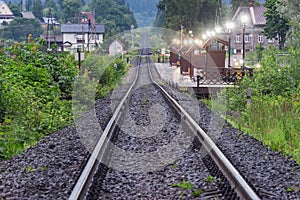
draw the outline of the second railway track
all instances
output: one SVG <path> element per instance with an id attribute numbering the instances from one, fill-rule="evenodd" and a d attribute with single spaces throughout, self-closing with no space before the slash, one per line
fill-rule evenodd
<path id="1" fill-rule="evenodd" d="M 101 137 L 69 199 L 184 199 L 199 198 L 233 199 L 237 198 L 246 199 L 260 199 L 239 174 L 213 142 L 189 115 L 166 91 L 153 81 L 149 69 L 151 63 L 147 52 L 141 50 L 138 62 L 138 72 L 135 81 L 117 108 L 112 118 Z M 213 176 L 209 174 L 207 167 L 214 166 L 216 173 L 214 177 L 219 178 L 210 180 Z M 203 159 L 199 150 L 201 146 L 210 154 Z M 202 163 L 204 159 L 208 163 Z"/>

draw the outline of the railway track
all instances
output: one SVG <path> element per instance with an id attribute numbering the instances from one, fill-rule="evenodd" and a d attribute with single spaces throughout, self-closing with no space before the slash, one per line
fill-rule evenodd
<path id="1" fill-rule="evenodd" d="M 207 189 L 201 191 L 200 197 L 205 198 L 217 197 L 221 199 L 259 199 L 258 195 L 256 194 L 207 135 L 192 118 L 160 85 L 153 81 L 149 68 L 150 68 L 149 48 L 141 50 L 138 59 L 138 72 L 136 75 L 135 80 L 118 106 L 103 133 L 72 192 L 69 199 L 82 199 L 109 198 L 114 198 L 112 191 L 120 190 L 120 194 L 125 194 L 129 199 L 134 192 L 137 196 L 133 198 L 152 198 L 156 199 L 167 198 L 174 198 L 183 194 L 182 191 L 178 194 L 171 194 L 176 186 L 180 187 L 180 183 L 192 183 L 199 188 L 202 186 Z M 148 115 L 137 111 L 142 108 L 146 114 L 153 99 L 163 99 L 167 102 L 155 108 L 153 118 L 145 120 Z M 151 181 L 154 175 L 161 180 L 163 187 L 168 186 L 171 192 L 167 192 L 162 196 L 153 193 L 158 190 L 154 185 L 160 185 L 155 181 Z M 205 183 L 205 177 L 211 177 L 205 165 L 211 170 L 215 171 L 215 177 L 221 177 L 219 180 L 219 187 Z M 176 152 L 176 146 L 172 145 L 175 149 L 162 148 L 164 152 L 158 155 L 154 153 L 162 147 L 167 146 L 175 139 L 177 143 L 184 143 L 178 148 L 182 151 Z M 155 113 L 164 117 L 161 110 L 169 114 L 162 119 L 171 121 L 169 125 L 159 124 L 159 118 L 155 122 Z M 161 126 L 163 131 L 161 131 L 163 136 L 158 136 L 157 132 L 145 129 L 150 123 L 154 123 L 154 126 Z M 193 170 L 193 174 L 174 173 L 176 178 L 167 175 L 173 173 L 172 168 L 178 168 L 178 170 Z M 202 145 L 208 154 L 202 161 L 197 155 L 198 151 Z M 131 117 L 141 128 L 137 130 L 132 130 L 130 126 L 132 122 L 126 120 Z M 136 103 L 135 99 L 143 99 L 143 95 L 147 94 L 147 90 L 150 90 L 148 98 L 142 102 Z M 176 123 L 185 128 L 177 127 L 177 132 L 171 131 Z M 125 184 L 133 187 L 126 190 L 131 192 L 122 192 Z M 139 109 L 132 108 L 131 104 L 137 104 L 141 105 Z M 141 90 L 142 97 L 134 94 L 137 90 Z M 191 162 L 188 164 L 181 164 L 186 162 L 184 158 L 189 158 Z M 150 192 L 143 194 L 150 187 L 154 187 Z M 129 136 L 123 129 L 130 130 Z M 171 181 L 165 183 L 163 179 L 170 179 Z M 147 181 L 153 184 L 153 185 L 147 185 Z M 202 176 L 201 180 L 196 178 Z M 153 139 L 149 143 L 149 138 Z M 175 153 L 175 157 L 171 156 Z M 142 190 L 139 194 L 138 190 Z"/>

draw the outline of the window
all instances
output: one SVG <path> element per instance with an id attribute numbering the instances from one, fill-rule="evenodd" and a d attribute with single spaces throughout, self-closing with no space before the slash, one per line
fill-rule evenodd
<path id="1" fill-rule="evenodd" d="M 250 43 L 250 35 L 249 34 L 245 34 L 245 43 Z"/>
<path id="2" fill-rule="evenodd" d="M 269 40 L 268 38 L 268 43 L 274 43 L 275 39 L 274 38 L 270 38 Z"/>
<path id="3" fill-rule="evenodd" d="M 258 37 L 258 41 L 259 43 L 263 43 L 263 39 L 264 39 L 262 34 L 259 34 Z"/>
<path id="4" fill-rule="evenodd" d="M 83 36 L 84 35 L 81 34 L 77 35 L 77 39 L 80 40 L 84 39 L 83 38 Z"/>
<path id="5" fill-rule="evenodd" d="M 92 40 L 98 40 L 98 35 L 92 34 L 91 37 Z"/>
<path id="6" fill-rule="evenodd" d="M 237 34 L 236 37 L 236 43 L 241 43 L 242 42 L 241 39 L 241 34 Z"/>

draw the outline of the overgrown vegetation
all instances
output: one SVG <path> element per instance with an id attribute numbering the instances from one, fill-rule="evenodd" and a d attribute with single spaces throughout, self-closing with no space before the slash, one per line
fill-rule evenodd
<path id="1" fill-rule="evenodd" d="M 278 59 L 278 54 L 283 53 L 271 47 L 263 52 L 261 64 L 261 68 L 255 70 L 254 78 L 245 77 L 239 84 L 239 88 L 226 89 L 220 96 L 225 94 L 227 98 L 227 110 L 232 114 L 228 116 L 229 120 L 236 126 L 261 141 L 275 151 L 279 151 L 286 155 L 291 155 L 300 165 L 300 82 L 299 49 L 291 47 L 285 51 L 288 55 Z M 250 87 L 252 89 L 251 104 L 247 105 L 247 92 Z"/>
<path id="2" fill-rule="evenodd" d="M 58 54 L 45 51 L 46 45 L 44 41 L 40 41 L 34 44 L 16 43 L 15 47 L 11 47 L 4 49 L 0 49 L 0 160 L 7 159 L 14 155 L 19 153 L 39 141 L 43 136 L 51 133 L 71 123 L 73 119 L 71 107 L 72 107 L 73 83 L 78 74 L 77 62 L 75 61 L 74 56 L 63 52 Z M 100 62 L 95 62 L 94 65 L 105 73 L 97 79 L 98 84 L 96 96 L 99 98 L 105 95 L 115 86 L 119 79 L 126 71 L 126 66 L 121 59 L 115 61 L 117 67 L 112 63 L 104 71 L 107 62 L 112 60 L 102 58 Z M 93 72 L 86 70 L 89 75 Z M 98 57 L 94 56 L 94 58 L 101 59 Z"/>

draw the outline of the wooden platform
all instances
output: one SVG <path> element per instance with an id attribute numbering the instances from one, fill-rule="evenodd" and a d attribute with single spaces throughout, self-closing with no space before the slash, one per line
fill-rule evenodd
<path id="1" fill-rule="evenodd" d="M 221 80 L 219 84 L 218 81 L 202 80 L 199 81 L 199 87 L 197 87 L 197 81 L 191 80 L 189 75 L 182 75 L 180 72 L 180 68 L 176 66 L 171 66 L 170 64 L 166 63 L 156 63 L 155 66 L 157 71 L 160 75 L 161 78 L 165 81 L 171 86 L 177 88 L 181 91 L 186 91 L 193 92 L 197 95 L 202 95 L 215 94 L 219 91 L 224 88 L 231 87 L 235 87 L 234 83 L 226 83 L 226 84 L 222 82 Z M 211 83 L 214 82 L 216 83 Z"/>

